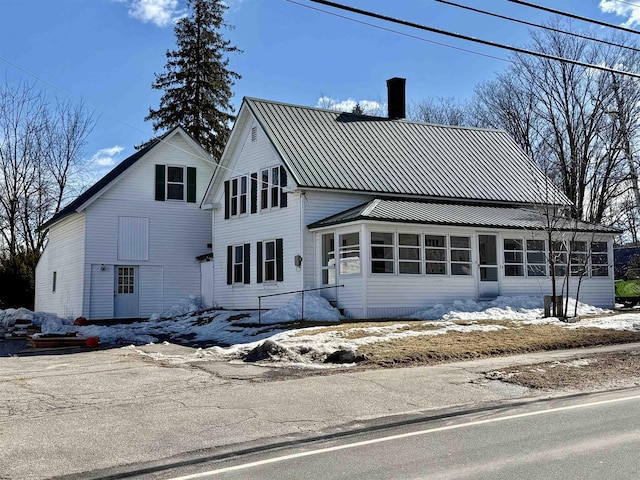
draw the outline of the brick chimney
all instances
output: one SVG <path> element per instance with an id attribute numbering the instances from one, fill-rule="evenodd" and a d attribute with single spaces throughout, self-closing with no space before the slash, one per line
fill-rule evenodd
<path id="1" fill-rule="evenodd" d="M 406 79 L 395 77 L 387 80 L 388 98 L 388 119 L 402 119 L 406 117 L 405 96 L 405 89 Z"/>

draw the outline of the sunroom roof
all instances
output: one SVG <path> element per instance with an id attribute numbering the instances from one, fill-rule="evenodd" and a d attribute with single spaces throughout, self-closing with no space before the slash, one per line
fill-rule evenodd
<path id="1" fill-rule="evenodd" d="M 552 224 L 555 230 L 601 233 L 620 233 L 618 229 L 601 225 L 556 218 L 548 220 L 542 211 L 515 207 L 476 205 L 453 203 L 422 202 L 377 198 L 357 207 L 349 209 L 308 225 L 308 228 L 312 230 L 330 226 L 340 225 L 362 220 L 434 225 L 471 226 L 494 228 L 534 230 L 544 230 L 546 225 Z"/>

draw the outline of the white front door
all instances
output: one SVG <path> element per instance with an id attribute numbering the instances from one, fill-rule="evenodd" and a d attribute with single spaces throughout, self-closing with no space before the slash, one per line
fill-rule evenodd
<path id="1" fill-rule="evenodd" d="M 500 291 L 499 285 L 498 264 L 497 239 L 496 235 L 488 234 L 478 234 L 478 252 L 479 266 L 478 289 L 478 300 L 494 299 L 499 295 Z"/>
<path id="2" fill-rule="evenodd" d="M 139 301 L 138 270 L 138 266 L 116 266 L 115 270 L 114 289 L 114 318 L 139 318 Z"/>

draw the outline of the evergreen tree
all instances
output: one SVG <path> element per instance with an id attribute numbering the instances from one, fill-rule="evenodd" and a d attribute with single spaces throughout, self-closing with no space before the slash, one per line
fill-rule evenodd
<path id="1" fill-rule="evenodd" d="M 360 115 L 364 115 L 364 110 L 363 110 L 358 101 L 354 106 L 351 113 Z"/>
<path id="2" fill-rule="evenodd" d="M 240 51 L 221 35 L 220 28 L 229 26 L 223 22 L 224 11 L 228 8 L 222 0 L 186 0 L 189 14 L 176 22 L 175 31 L 177 49 L 166 51 L 167 61 L 164 72 L 156 75 L 152 88 L 164 91 L 158 110 L 150 109 L 146 120 L 152 120 L 154 131 L 169 129 L 179 124 L 217 159 L 221 156 L 230 131 L 231 124 L 235 118 L 230 100 L 232 96 L 231 86 L 242 76 L 228 69 L 228 54 Z"/>

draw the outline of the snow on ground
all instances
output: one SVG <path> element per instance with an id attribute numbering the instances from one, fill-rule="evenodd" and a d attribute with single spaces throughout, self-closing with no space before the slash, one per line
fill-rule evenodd
<path id="1" fill-rule="evenodd" d="M 25 309 L 0 311 L 0 330 L 17 318 L 28 318 L 41 325 L 44 333 L 58 333 L 77 332 L 84 336 L 99 336 L 102 344 L 119 345 L 141 345 L 166 341 L 204 347 L 196 349 L 192 355 L 168 357 L 160 353 L 145 353 L 133 346 L 140 354 L 175 363 L 197 360 L 240 360 L 267 338 L 276 343 L 280 350 L 276 359 L 282 365 L 322 366 L 326 356 L 338 350 L 357 350 L 360 346 L 370 343 L 401 338 L 425 335 L 440 335 L 449 332 L 489 331 L 508 328 L 503 322 L 512 321 L 535 324 L 552 323 L 568 328 L 596 327 L 623 330 L 640 330 L 640 313 L 615 314 L 611 311 L 579 303 L 577 313 L 583 318 L 577 323 L 564 323 L 555 318 L 543 318 L 542 298 L 533 297 L 499 297 L 491 302 L 457 301 L 448 306 L 440 304 L 389 324 L 354 326 L 347 333 L 342 329 L 318 327 L 292 329 L 288 323 L 300 320 L 302 298 L 298 296 L 282 307 L 265 312 L 259 317 L 257 311 L 244 311 L 212 310 L 201 312 L 194 298 L 185 299 L 161 315 L 156 315 L 146 321 L 125 325 L 101 326 L 73 326 L 72 321 L 41 312 L 31 312 Z M 342 319 L 338 311 L 319 295 L 307 294 L 305 298 L 305 318 L 336 323 Z M 571 299 L 568 311 L 573 312 L 576 303 Z M 493 320 L 501 324 L 490 324 Z"/>

